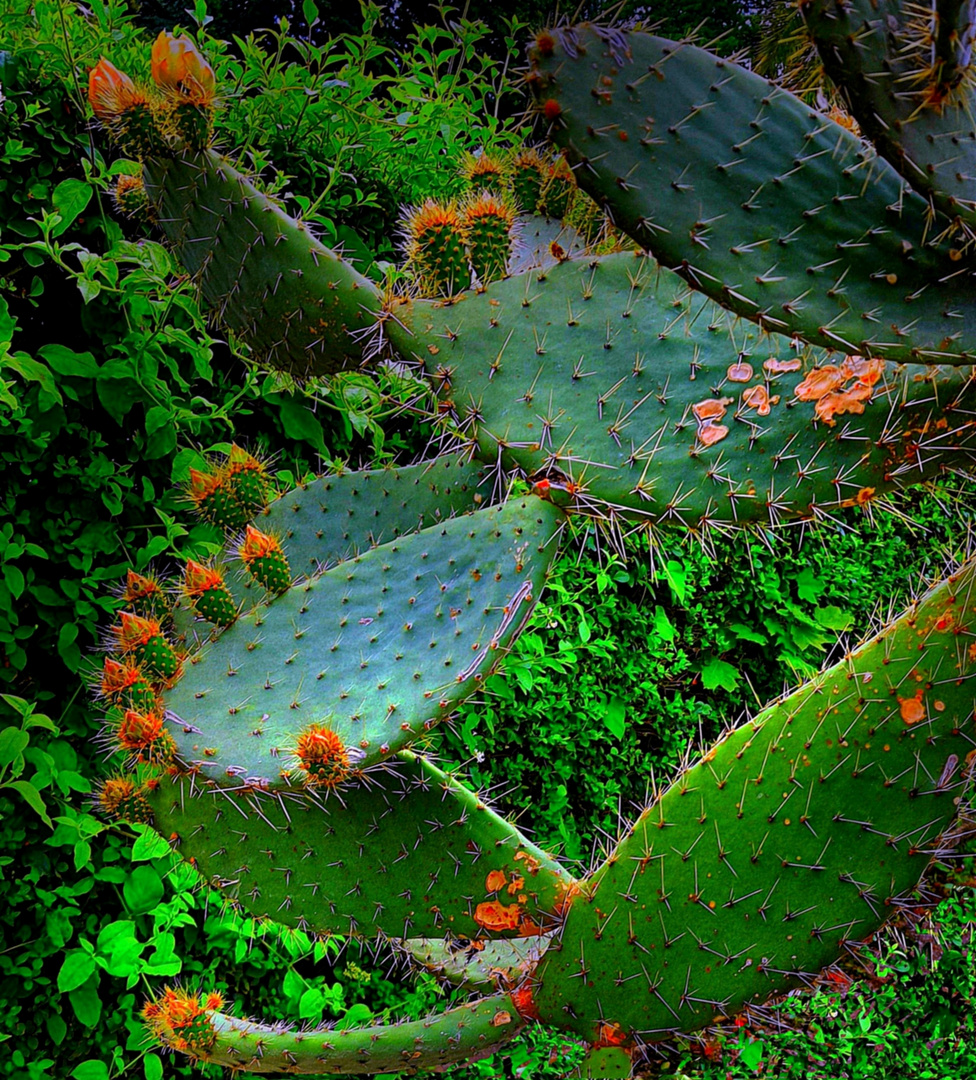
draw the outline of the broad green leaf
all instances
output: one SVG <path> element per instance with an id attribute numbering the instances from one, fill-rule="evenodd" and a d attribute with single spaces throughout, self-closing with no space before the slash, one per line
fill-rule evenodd
<path id="1" fill-rule="evenodd" d="M 107 1064 L 103 1061 L 94 1059 L 90 1059 L 78 1065 L 69 1075 L 75 1080 L 108 1080 L 109 1074 Z"/>
<path id="2" fill-rule="evenodd" d="M 12 780 L 7 786 L 17 791 L 48 826 L 52 828 L 52 823 L 47 811 L 44 801 L 37 788 L 31 782 L 20 780 Z"/>
<path id="3" fill-rule="evenodd" d="M 78 353 L 62 345 L 53 343 L 45 345 L 38 350 L 38 355 L 43 358 L 54 371 L 63 376 L 73 376 L 89 378 L 96 377 L 99 369 L 93 354 L 89 352 Z"/>
<path id="4" fill-rule="evenodd" d="M 739 1062 L 747 1068 L 754 1069 L 758 1066 L 762 1059 L 763 1053 L 765 1047 L 763 1040 L 753 1040 L 739 1050 Z"/>
<path id="5" fill-rule="evenodd" d="M 676 636 L 676 631 L 667 614 L 663 607 L 656 605 L 654 615 L 654 629 L 661 639 L 667 642 L 673 642 Z"/>
<path id="6" fill-rule="evenodd" d="M 803 569 L 796 578 L 797 594 L 801 600 L 814 602 L 824 593 L 824 586 L 821 580 L 816 577 L 809 567 Z"/>
<path id="7" fill-rule="evenodd" d="M 13 764 L 20 758 L 30 739 L 29 733 L 13 726 L 0 730 L 0 767 Z M 23 767 L 22 759 L 15 771 L 19 772 Z"/>
<path id="8" fill-rule="evenodd" d="M 164 1073 L 161 1059 L 155 1053 L 151 1053 L 146 1055 L 143 1063 L 145 1080 L 162 1080 Z"/>
<path id="9" fill-rule="evenodd" d="M 137 838 L 133 845 L 131 856 L 133 862 L 145 861 L 163 857 L 171 852 L 169 843 L 149 826 L 143 826 L 144 830 Z"/>
<path id="10" fill-rule="evenodd" d="M 278 399 L 281 421 L 285 434 L 290 438 L 307 442 L 323 454 L 327 453 L 321 423 L 303 403 L 301 399 L 292 396 L 280 395 Z"/>
<path id="11" fill-rule="evenodd" d="M 321 1019 L 324 1007 L 325 1000 L 321 991 L 315 988 L 310 988 L 302 994 L 299 1005 L 299 1016 L 303 1019 L 311 1019 L 318 1023 Z"/>
<path id="12" fill-rule="evenodd" d="M 97 1027 L 101 1014 L 101 1002 L 98 992 L 98 971 L 81 987 L 69 993 L 69 1001 L 77 1018 L 85 1027 L 92 1028 Z"/>
<path id="13" fill-rule="evenodd" d="M 730 692 L 735 690 L 739 677 L 739 672 L 734 666 L 725 661 L 718 659 L 713 659 L 703 666 L 701 673 L 703 687 L 708 690 L 713 690 L 720 687 Z"/>
<path id="14" fill-rule="evenodd" d="M 683 564 L 675 560 L 668 560 L 663 569 L 663 574 L 676 600 L 683 606 L 686 600 L 687 570 Z"/>
<path id="15" fill-rule="evenodd" d="M 608 701 L 602 718 L 607 728 L 618 740 L 623 738 L 626 730 L 625 718 L 626 714 L 626 705 L 619 697 L 612 697 Z"/>
<path id="16" fill-rule="evenodd" d="M 346 1012 L 336 1025 L 340 1029 L 344 1029 L 364 1025 L 373 1019 L 373 1014 L 371 1009 L 363 1003 L 354 1003 Z"/>
<path id="17" fill-rule="evenodd" d="M 731 623 L 728 628 L 740 640 L 752 642 L 758 644 L 767 644 L 769 640 L 767 636 L 760 632 L 741 623 Z"/>
<path id="18" fill-rule="evenodd" d="M 55 189 L 52 198 L 53 204 L 62 219 L 52 230 L 52 236 L 59 236 L 70 227 L 87 206 L 94 192 L 90 184 L 74 178 L 64 179 Z"/>
<path id="19" fill-rule="evenodd" d="M 157 872 L 152 866 L 140 865 L 134 869 L 123 886 L 123 894 L 127 908 L 134 913 L 142 913 L 151 911 L 162 898 L 164 891 L 164 886 Z"/>
<path id="20" fill-rule="evenodd" d="M 828 629 L 839 632 L 848 629 L 852 622 L 852 616 L 835 605 L 826 605 L 819 608 L 816 613 L 816 619 L 820 624 Z"/>
<path id="21" fill-rule="evenodd" d="M 61 993 L 73 991 L 84 985 L 94 972 L 96 967 L 94 959 L 90 954 L 80 949 L 75 949 L 68 952 L 65 957 L 58 975 L 57 984 Z"/>

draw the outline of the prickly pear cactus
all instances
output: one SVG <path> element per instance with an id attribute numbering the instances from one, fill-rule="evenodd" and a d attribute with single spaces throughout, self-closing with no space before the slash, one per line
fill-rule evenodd
<path id="1" fill-rule="evenodd" d="M 435 420 L 454 453 L 405 467 L 337 474 L 277 494 L 262 460 L 239 448 L 192 477 L 187 501 L 228 535 L 222 561 L 181 567 L 174 587 L 130 573 L 95 687 L 107 707 L 103 737 L 130 768 L 104 781 L 100 809 L 152 825 L 242 910 L 314 932 L 395 939 L 414 962 L 480 997 L 421 1022 L 301 1033 L 231 1017 L 219 995 L 162 989 L 143 1011 L 154 1037 L 193 1058 L 260 1073 L 405 1073 L 438 1069 L 497 1049 L 528 1023 L 545 1023 L 584 1039 L 590 1049 L 580 1075 L 628 1076 L 646 1044 L 696 1030 L 807 983 L 906 905 L 930 861 L 947 850 L 973 774 L 974 561 L 967 563 L 835 665 L 727 734 L 651 800 L 603 865 L 580 881 L 429 756 L 425 737 L 496 670 L 539 596 L 568 521 L 586 516 L 614 542 L 627 530 L 694 532 L 817 521 L 970 462 L 974 452 L 971 190 L 933 147 L 968 135 L 971 34 L 966 5 L 943 5 L 935 22 L 913 5 L 802 3 L 815 42 L 877 150 L 781 89 L 701 49 L 618 28 L 560 26 L 535 36 L 528 79 L 541 131 L 562 151 L 555 159 L 528 148 L 505 162 L 485 154 L 466 163 L 471 192 L 460 204 L 424 203 L 405 218 L 404 290 L 383 292 L 284 213 L 210 145 L 214 75 L 188 39 L 162 36 L 152 51 L 156 90 L 140 89 L 103 59 L 90 76 L 93 111 L 125 152 L 142 160 L 149 208 L 214 312 L 260 360 L 299 375 L 323 375 L 387 351 L 426 370 L 439 396 Z M 473 942 L 473 955 L 458 959 L 455 939 Z M 888 90 L 910 74 L 911 96 Z"/>

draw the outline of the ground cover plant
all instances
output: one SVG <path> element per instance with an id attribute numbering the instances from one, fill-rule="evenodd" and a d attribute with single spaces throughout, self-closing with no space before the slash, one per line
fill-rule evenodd
<path id="1" fill-rule="evenodd" d="M 776 695 L 790 673 L 810 674 L 824 647 L 855 618 L 865 628 L 865 616 L 879 596 L 891 596 L 918 560 L 918 536 L 882 517 L 872 527 L 843 504 L 871 508 L 885 489 L 897 489 L 916 477 L 866 450 L 862 424 L 879 443 L 891 445 L 903 432 L 877 406 L 894 397 L 888 370 L 868 359 L 831 364 L 811 351 L 797 374 L 790 370 L 797 350 L 741 323 L 725 324 L 718 309 L 703 315 L 681 286 L 660 289 L 666 275 L 653 273 L 575 189 L 557 161 L 540 159 L 539 208 L 554 212 L 554 203 L 576 199 L 575 234 L 558 223 L 532 222 L 522 250 L 479 262 L 472 231 L 460 247 L 448 236 L 446 265 L 428 243 L 431 223 L 448 233 L 459 215 L 448 203 L 423 201 L 462 192 L 465 169 L 488 186 L 484 158 L 462 158 L 490 142 L 496 129 L 473 132 L 459 123 L 463 136 L 435 173 L 442 190 L 419 190 L 424 170 L 411 155 L 411 138 L 392 142 L 382 164 L 403 160 L 402 198 L 420 206 L 407 228 L 407 261 L 392 275 L 388 230 L 352 229 L 360 220 L 353 214 L 337 224 L 340 211 L 361 202 L 368 223 L 369 196 L 357 187 L 344 205 L 342 188 L 328 188 L 318 206 L 303 204 L 334 242 L 343 242 L 351 264 L 322 258 L 337 278 L 340 305 L 351 283 L 358 298 L 341 319 L 364 319 L 359 340 L 369 352 L 392 342 L 400 355 L 424 352 L 440 390 L 437 402 L 416 370 L 376 362 L 369 372 L 329 370 L 327 379 L 299 365 L 343 366 L 352 340 L 334 336 L 320 349 L 295 351 L 277 335 L 262 339 L 244 303 L 241 315 L 229 310 L 237 301 L 220 304 L 220 258 L 202 259 L 203 294 L 213 307 L 222 307 L 235 335 L 232 346 L 253 360 L 271 357 L 289 369 L 284 374 L 236 366 L 223 343 L 207 328 L 193 284 L 161 243 L 145 239 L 146 224 L 114 224 L 96 211 L 92 190 L 104 190 L 115 176 L 137 177 L 141 154 L 153 199 L 162 210 L 158 223 L 179 256 L 193 263 L 191 244 L 200 239 L 180 223 L 207 201 L 209 187 L 236 180 L 209 175 L 192 201 L 182 193 L 187 156 L 169 157 L 171 139 L 199 138 L 211 88 L 198 54 L 166 38 L 156 69 L 172 65 L 169 98 L 155 106 L 170 125 L 150 153 L 128 144 L 129 157 L 111 162 L 103 143 L 92 154 L 91 136 L 77 123 L 85 103 L 72 76 L 110 49 L 120 65 L 126 55 L 146 69 L 149 46 L 118 12 L 103 8 L 101 20 L 61 21 L 62 9 L 48 8 L 50 45 L 4 55 L 8 218 L 18 226 L 5 234 L 6 456 L 12 477 L 5 553 L 5 670 L 11 692 L 4 700 L 14 721 L 5 733 L 3 782 L 12 821 L 7 871 L 13 947 L 0 956 L 6 967 L 3 991 L 11 998 L 7 1075 L 63 1075 L 66 1066 L 83 1080 L 141 1067 L 148 1077 L 163 1074 L 160 1052 L 144 1049 L 143 1002 L 133 992 L 141 980 L 155 999 L 145 1015 L 159 1035 L 199 1056 L 214 1057 L 220 997 L 246 1001 L 247 1012 L 314 1023 L 338 1019 L 338 1028 L 320 1039 L 272 1032 L 247 1044 L 259 1067 L 293 1069 L 292 1059 L 328 1057 L 324 1042 L 340 1044 L 330 1068 L 347 1069 L 342 1044 L 360 1041 L 367 1026 L 370 1061 L 355 1053 L 357 1066 L 409 1068 L 418 1060 L 385 1057 L 380 1026 L 391 1017 L 448 1013 L 422 1030 L 435 1032 L 462 1008 L 463 988 L 447 992 L 431 975 L 421 975 L 404 999 L 386 976 L 395 958 L 386 943 L 337 956 L 336 937 L 317 934 L 369 921 L 387 937 L 408 937 L 413 960 L 421 960 L 449 985 L 482 979 L 484 968 L 506 970 L 483 1015 L 486 1043 L 546 1006 L 544 967 L 541 983 L 523 981 L 525 959 L 512 930 L 548 929 L 548 920 L 566 914 L 558 901 L 558 884 L 601 863 L 613 844 L 590 851 L 601 831 L 611 838 L 619 829 L 617 802 L 651 803 L 667 767 L 682 766 L 698 725 L 707 742 L 739 711 L 745 693 L 759 703 Z M 296 900 L 288 891 L 269 909 L 268 893 L 279 887 L 267 876 L 249 897 L 236 890 L 246 911 L 227 911 L 212 894 L 193 892 L 196 874 L 170 852 L 170 841 L 209 878 L 232 883 L 220 861 L 227 854 L 206 837 L 214 823 L 198 798 L 191 829 L 165 824 L 178 810 L 158 793 L 169 780 L 146 771 L 169 764 L 168 738 L 199 733 L 153 724 L 156 695 L 186 665 L 184 679 L 166 688 L 169 713 L 189 720 L 187 702 L 212 692 L 205 662 L 208 650 L 231 649 L 234 626 L 221 635 L 190 619 L 190 600 L 217 625 L 237 619 L 237 608 L 251 606 L 247 597 L 275 592 L 311 566 L 306 585 L 327 589 L 334 579 L 318 572 L 341 557 L 348 573 L 352 546 L 363 547 L 362 575 L 376 577 L 379 594 L 394 553 L 409 564 L 412 536 L 392 540 L 371 563 L 364 550 L 418 523 L 416 471 L 350 472 L 315 482 L 310 473 L 311 453 L 369 458 L 417 453 L 423 446 L 450 448 L 449 438 L 469 449 L 442 458 L 445 480 L 425 480 L 428 521 L 450 538 L 439 561 L 477 559 L 459 596 L 466 603 L 473 591 L 497 621 L 481 633 L 509 645 L 508 677 L 489 674 L 493 657 L 472 649 L 477 666 L 465 681 L 425 683 L 421 664 L 418 704 L 408 708 L 403 697 L 384 702 L 385 714 L 353 746 L 336 723 L 336 707 L 317 704 L 311 726 L 287 718 L 288 771 L 308 783 L 286 781 L 287 794 L 311 798 L 301 812 L 337 815 L 392 781 L 391 799 L 410 789 L 415 803 L 436 771 L 405 752 L 398 771 L 385 767 L 385 755 L 396 753 L 396 739 L 421 735 L 421 748 L 439 754 L 440 766 L 463 765 L 478 784 L 518 785 L 505 799 L 532 826 L 535 846 L 501 818 L 477 826 L 474 844 L 487 837 L 515 839 L 515 871 L 551 867 L 556 890 L 548 896 L 542 887 L 521 899 L 526 873 L 508 873 L 485 862 L 477 863 L 479 881 L 456 851 L 453 880 L 463 871 L 463 910 L 473 926 L 454 927 L 447 952 L 435 940 L 418 941 L 425 927 L 432 937 L 444 933 L 438 914 L 430 908 L 423 917 L 385 893 L 379 902 L 357 875 L 353 895 L 327 905 L 307 904 L 294 914 Z M 527 329 L 507 354 L 492 349 L 486 373 L 475 340 L 476 315 L 464 322 L 479 303 L 503 328 L 511 310 L 545 312 L 547 294 L 566 300 L 563 282 L 584 266 L 591 276 L 580 281 L 579 304 L 601 297 L 606 280 L 612 295 L 625 295 L 624 318 L 658 329 L 679 326 L 673 337 L 685 364 L 690 340 L 693 372 L 703 387 L 719 373 L 717 394 L 708 408 L 691 389 L 684 409 L 677 409 L 692 450 L 671 458 L 665 446 L 662 476 L 704 464 L 721 468 L 723 444 L 752 408 L 758 417 L 785 397 L 785 384 L 803 404 L 774 436 L 802 441 L 810 431 L 845 436 L 824 457 L 841 454 L 830 498 L 822 498 L 815 462 L 799 477 L 810 491 L 775 498 L 771 486 L 765 510 L 753 508 L 746 490 L 717 510 L 710 499 L 685 507 L 690 490 L 657 507 L 646 460 L 628 483 L 603 486 L 589 446 L 556 445 L 546 431 L 559 430 L 562 418 L 542 377 L 521 387 L 522 402 L 538 419 L 503 414 L 520 365 L 511 362 L 529 356 L 522 369 L 541 372 L 539 357 L 558 357 L 558 332 L 547 330 L 545 315 L 528 314 Z M 939 912 L 948 929 L 941 957 L 929 954 L 932 979 L 945 973 L 947 989 L 919 1003 L 920 1014 L 937 996 L 939 1004 L 926 1019 L 928 1039 L 904 1050 L 891 1023 L 877 1036 L 875 1019 L 887 1012 L 883 993 L 858 1006 L 856 992 L 837 1000 L 851 975 L 842 967 L 828 969 L 821 1021 L 810 1020 L 808 1056 L 839 1074 L 841 1069 L 885 1068 L 885 1058 L 911 1061 L 919 1073 L 955 1052 L 963 1072 L 971 979 L 965 960 L 968 908 L 964 874 L 942 880 L 947 902 Z M 39 666 L 55 655 L 75 672 L 83 669 L 95 627 L 115 624 L 121 666 L 136 658 L 147 676 L 142 682 L 126 675 L 128 692 L 144 696 L 125 702 L 113 697 L 99 714 L 117 760 L 138 758 L 135 780 L 105 780 L 107 769 L 92 749 L 93 713 L 74 691 L 55 696 Z M 966 465 L 965 375 L 944 372 L 914 384 L 908 377 L 896 392 L 913 405 L 902 416 L 941 417 L 948 401 L 951 420 L 927 441 L 925 429 L 912 432 L 913 470 L 929 477 Z M 743 1076 L 766 1063 L 784 1070 L 801 1036 L 764 1031 L 757 1038 L 747 1026 L 732 1035 L 707 1031 L 695 1070 L 723 1054 Z M 530 1025 L 515 1046 L 471 1067 L 473 1075 L 503 1075 L 519 1068 L 523 1075 L 565 1075 L 582 1052 Z M 949 689 L 930 699 L 928 687 L 896 683 L 890 725 L 902 735 L 895 745 L 912 755 L 911 739 L 955 707 Z M 600 1029 L 594 1041 L 591 1017 L 580 1019 L 582 1041 L 605 1043 L 586 1066 L 604 1076 L 610 1069 L 630 1067 L 634 1044 L 648 1040 L 627 1013 L 598 1013 Z M 324 498 L 347 510 L 363 505 L 371 519 L 358 538 L 320 537 L 280 521 L 303 499 L 320 513 Z M 283 550 L 246 532 L 232 543 L 256 570 L 257 587 L 228 577 L 224 586 L 211 572 L 229 551 L 220 524 L 242 532 L 255 509 L 274 494 L 284 495 L 255 525 L 279 525 Z M 945 752 L 951 738 L 972 738 L 962 725 L 928 742 L 940 767 L 927 763 L 931 802 L 961 797 L 969 745 Z M 575 542 L 582 550 L 557 559 L 512 540 L 512 554 L 492 555 L 499 532 L 560 529 L 567 509 L 583 524 Z M 242 660 L 262 647 L 267 635 L 299 642 L 306 638 L 304 599 L 286 621 L 275 616 L 297 592 L 260 606 L 244 642 Z M 905 508 L 922 520 L 930 551 L 944 561 L 945 548 L 958 545 L 961 512 L 944 488 L 937 502 L 918 502 Z M 606 322 L 562 375 L 586 388 L 611 369 L 608 358 L 623 342 Z M 460 64 L 445 85 L 435 75 L 428 84 L 433 101 L 413 135 L 422 154 L 429 144 L 421 135 L 430 121 L 455 106 L 459 117 L 470 110 L 472 94 L 487 93 L 489 84 L 473 80 L 458 103 L 451 97 Z M 360 672 L 375 660 L 370 650 L 380 612 L 358 613 L 328 639 L 330 651 L 353 647 Z M 372 113 L 376 84 L 339 77 L 331 88 L 342 98 L 351 84 L 361 95 L 346 115 L 389 135 L 387 108 L 396 108 L 396 89 Z M 594 391 L 597 415 L 609 437 L 600 452 L 627 440 L 639 399 L 629 414 L 613 401 L 613 381 Z M 111 95 L 126 83 L 101 66 L 103 97 L 96 77 L 95 110 L 118 137 L 133 140 L 120 118 L 141 102 L 127 99 L 113 115 Z M 191 764 L 191 772 L 175 775 L 203 788 L 209 760 L 238 769 L 225 746 L 181 746 L 176 763 Z M 268 70 L 254 44 L 252 94 L 241 93 L 238 132 L 267 131 L 246 110 L 259 109 Z M 793 552 L 787 541 L 773 539 L 767 529 L 795 513 L 802 519 L 819 517 L 819 537 Z M 153 560 L 167 559 L 189 569 L 180 572 L 181 600 L 171 616 L 168 599 L 152 587 Z M 259 258 L 270 308 L 290 301 L 290 285 L 276 268 L 278 242 Z M 292 228 L 258 192 L 223 190 L 216 196 L 247 221 L 252 205 L 286 228 Z M 80 295 L 86 305 L 62 305 L 78 314 L 59 341 L 44 336 L 50 332 L 40 312 L 57 298 Z M 758 366 L 755 357 L 771 360 L 770 380 L 743 389 L 745 409 L 728 410 L 722 390 Z M 902 987 L 926 970 L 896 938 L 896 952 L 874 967 L 875 979 L 901 964 Z M 946 603 L 940 599 L 932 633 L 944 636 L 947 664 L 957 652 L 962 621 L 946 621 Z M 411 483 L 407 518 L 385 507 L 377 512 L 374 492 Z M 221 78 L 243 80 L 247 65 L 217 45 L 210 52 Z M 515 211 L 478 194 L 481 232 L 500 219 L 507 226 Z M 83 808 L 77 796 L 91 788 L 101 810 L 124 810 L 129 825 L 113 825 Z M 542 98 L 541 115 L 558 133 L 572 110 L 554 96 Z M 912 846 L 954 855 L 936 836 L 937 829 L 929 816 Z M 249 759 L 245 794 L 259 818 L 269 813 Z M 278 708 L 300 711 L 305 684 L 322 681 L 319 668 L 288 688 L 290 701 Z M 131 568 L 138 577 L 124 580 L 126 618 L 118 620 L 119 601 L 104 588 Z M 345 76 L 369 43 L 347 43 L 337 59 Z M 187 516 L 172 482 L 183 483 L 203 513 L 202 520 Z M 160 616 L 179 653 L 135 620 Z M 542 577 L 548 574 L 548 592 L 514 637 Z M 255 915 L 291 919 L 294 928 L 279 936 Z M 338 605 L 363 605 L 346 579 L 335 596 Z M 339 701 L 366 693 L 343 682 L 352 677 L 345 667 L 333 669 L 343 683 Z M 248 713 L 248 693 L 233 690 L 229 716 Z M 145 827 L 146 800 L 154 800 L 156 824 L 162 827 L 162 841 Z M 769 1026 L 779 1015 L 753 1007 L 746 1020 Z M 254 1054 L 254 1041 L 289 1039 L 276 1060 L 267 1044 Z M 734 527 L 753 516 L 762 530 L 753 536 L 738 536 Z M 908 914 L 920 906 L 918 897 L 890 889 Z M 282 457 L 270 468 L 262 462 L 262 444 L 280 448 Z M 666 382 L 655 400 L 664 414 L 675 407 Z M 51 909 L 42 919 L 17 920 L 34 903 Z M 736 1010 L 720 999 L 706 1002 L 701 1014 Z M 462 790 L 450 779 L 437 780 L 463 808 Z M 456 711 L 452 727 L 430 728 L 427 721 Z M 415 1033 L 393 1027 L 394 1055 L 404 1053 L 403 1036 Z M 859 883 L 864 904 L 874 911 L 876 889 Z M 945 257 L 954 264 L 967 258 L 964 240 Z M 234 141 L 233 112 L 224 113 L 224 140 Z M 636 521 L 651 528 L 625 540 L 622 534 Z M 420 812 L 425 829 L 440 812 L 434 805 Z M 384 342 L 363 309 L 380 313 Z M 473 271 L 486 288 L 458 288 Z M 517 424 L 539 425 L 543 434 L 526 438 Z M 509 557 L 525 582 L 509 586 Z M 682 1003 L 697 1028 L 695 994 Z M 579 42 L 552 35 L 552 51 L 567 42 L 578 53 Z M 534 947 L 534 960 L 544 945 L 530 933 L 521 944 Z M 475 805 L 442 825 L 455 825 L 469 813 L 484 817 Z M 418 48 L 439 39 L 438 31 L 418 35 Z M 766 434 L 748 423 L 750 448 Z M 691 547 L 685 547 L 686 515 L 693 514 Z M 551 41 L 538 39 L 543 72 Z M 648 313 L 656 303 L 668 310 L 666 321 Z M 199 653 L 187 651 L 195 634 L 205 643 Z M 123 203 L 133 185 L 113 184 Z M 284 979 L 268 978 L 292 959 Z M 436 712 L 425 714 L 422 701 L 436 700 Z M 790 923 L 804 917 L 786 903 Z M 269 788 L 280 782 L 277 770 L 265 778 Z M 561 869 L 541 849 L 562 855 Z M 785 989 L 798 970 L 781 972 Z M 452 538 L 463 529 L 469 551 Z M 34 993 L 29 1016 L 23 986 Z M 181 990 L 162 990 L 179 975 Z M 498 132 L 499 149 L 515 139 Z M 671 1040 L 685 1033 L 681 1024 L 668 1033 Z M 443 299 L 426 299 L 421 293 L 448 293 Z M 434 656 L 455 663 L 450 649 Z M 372 869 L 381 859 L 374 852 L 366 857 Z M 402 858 L 395 833 L 392 859 Z M 711 329 L 696 338 L 696 321 Z M 423 617 L 438 619 L 436 602 Z M 463 350 L 470 349 L 471 362 L 466 373 Z M 574 325 L 573 301 L 568 306 L 569 327 Z M 558 964 L 558 952 L 549 953 L 549 965 Z M 811 427 L 809 414 L 815 412 L 819 427 Z"/>

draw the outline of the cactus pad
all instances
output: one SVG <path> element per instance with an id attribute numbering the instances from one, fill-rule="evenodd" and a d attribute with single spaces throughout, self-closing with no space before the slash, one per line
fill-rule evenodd
<path id="1" fill-rule="evenodd" d="M 976 561 L 970 562 L 839 663 L 730 733 L 646 809 L 612 854 L 572 898 L 558 953 L 552 946 L 541 964 L 535 1000 L 542 1018 L 593 1037 L 596 1017 L 650 1041 L 697 1028 L 815 979 L 816 973 L 842 955 L 845 946 L 869 937 L 900 907 L 912 907 L 912 892 L 932 858 L 947 849 L 945 835 L 972 774 L 976 743 L 970 678 L 976 670 Z"/>

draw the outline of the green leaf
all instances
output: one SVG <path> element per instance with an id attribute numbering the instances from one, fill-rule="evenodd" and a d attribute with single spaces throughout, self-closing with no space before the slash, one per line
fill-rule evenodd
<path id="1" fill-rule="evenodd" d="M 53 827 L 44 801 L 37 788 L 31 782 L 20 780 L 12 780 L 7 786 L 17 791 L 49 827 Z"/>
<path id="2" fill-rule="evenodd" d="M 64 622 L 60 628 L 58 640 L 58 652 L 67 667 L 73 672 L 77 671 L 81 663 L 81 651 L 76 642 L 79 631 L 77 624 L 70 622 Z"/>
<path id="3" fill-rule="evenodd" d="M 11 765 L 20 759 L 23 751 L 27 746 L 30 740 L 28 732 L 15 727 L 7 727 L 0 731 L 0 767 Z M 21 759 L 19 765 L 14 768 L 15 775 L 23 769 L 23 762 Z"/>
<path id="4" fill-rule="evenodd" d="M 73 991 L 84 985 L 95 971 L 95 960 L 89 953 L 79 949 L 74 949 L 67 953 L 60 969 L 57 981 L 58 989 L 63 993 Z"/>
<path id="5" fill-rule="evenodd" d="M 90 184 L 74 178 L 69 178 L 58 184 L 53 193 L 52 199 L 54 207 L 60 215 L 61 220 L 52 231 L 53 236 L 59 236 L 70 227 L 87 206 L 94 192 Z"/>
<path id="6" fill-rule="evenodd" d="M 302 402 L 303 399 L 293 396 L 279 395 L 278 399 L 281 421 L 285 434 L 290 438 L 307 442 L 321 453 L 327 454 L 321 423 Z"/>
<path id="7" fill-rule="evenodd" d="M 134 869 L 128 877 L 123 888 L 124 900 L 129 911 L 133 913 L 143 913 L 151 911 L 162 898 L 164 891 L 164 886 L 157 872 L 152 866 L 140 865 Z"/>
<path id="8" fill-rule="evenodd" d="M 581 616 L 579 621 L 578 630 L 580 641 L 584 643 L 588 642 L 590 640 L 591 634 L 590 628 L 585 616 Z"/>
<path id="9" fill-rule="evenodd" d="M 46 1017 L 45 1024 L 48 1034 L 52 1041 L 56 1046 L 62 1043 L 67 1033 L 67 1025 L 63 1019 L 59 1014 L 51 1013 Z"/>
<path id="10" fill-rule="evenodd" d="M 666 580 L 677 602 L 683 606 L 686 600 L 687 570 L 683 564 L 675 560 L 668 560 L 663 569 L 663 576 Z"/>
<path id="11" fill-rule="evenodd" d="M 299 1004 L 299 1016 L 303 1019 L 313 1019 L 316 1023 L 320 1021 L 322 1016 L 325 1000 L 321 991 L 315 988 L 310 988 L 302 994 Z"/>
<path id="12" fill-rule="evenodd" d="M 145 422 L 146 430 L 148 434 L 152 434 L 163 426 L 172 422 L 172 414 L 170 410 L 163 406 L 154 406 L 147 411 Z"/>
<path id="13" fill-rule="evenodd" d="M 16 566 L 9 562 L 3 566 L 5 584 L 15 600 L 20 598 L 24 592 L 25 584 L 25 578 L 23 572 Z"/>
<path id="14" fill-rule="evenodd" d="M 103 1061 L 90 1059 L 78 1065 L 69 1075 L 76 1080 L 108 1080 L 109 1075 L 107 1064 Z"/>
<path id="15" fill-rule="evenodd" d="M 747 1068 L 755 1069 L 761 1061 L 764 1049 L 764 1042 L 761 1040 L 753 1040 L 739 1050 L 739 1061 Z"/>
<path id="16" fill-rule="evenodd" d="M 336 1025 L 340 1029 L 345 1029 L 364 1025 L 370 1022 L 373 1018 L 373 1013 L 371 1009 L 363 1003 L 354 1003 L 346 1012 Z"/>
<path id="17" fill-rule="evenodd" d="M 667 614 L 663 607 L 658 604 L 655 608 L 653 625 L 656 633 L 663 640 L 670 643 L 674 641 L 676 636 L 676 631 Z"/>
<path id="18" fill-rule="evenodd" d="M 137 838 L 133 846 L 131 856 L 132 862 L 146 861 L 166 856 L 171 852 L 169 843 L 149 826 L 143 826 L 144 830 Z"/>
<path id="19" fill-rule="evenodd" d="M 89 352 L 77 353 L 61 344 L 46 344 L 38 350 L 38 355 L 43 358 L 54 371 L 63 376 L 72 376 L 90 378 L 97 377 L 99 369 L 93 354 Z"/>
<path id="20" fill-rule="evenodd" d="M 283 983 L 283 991 L 286 997 L 297 1000 L 300 1000 L 306 988 L 305 980 L 296 972 L 289 967 L 284 976 Z"/>
<path id="21" fill-rule="evenodd" d="M 90 979 L 81 987 L 69 993 L 69 1001 L 76 1016 L 80 1023 L 89 1028 L 97 1027 L 101 1014 L 101 1002 L 98 992 L 99 973 L 95 971 Z"/>
<path id="22" fill-rule="evenodd" d="M 617 697 L 611 697 L 608 701 L 602 718 L 607 728 L 618 740 L 623 738 L 626 730 L 625 718 L 626 714 L 626 706 L 623 700 Z"/>
<path id="23" fill-rule="evenodd" d="M 144 1072 L 145 1080 L 162 1080 L 164 1073 L 161 1059 L 155 1053 L 149 1053 L 144 1059 Z"/>
<path id="24" fill-rule="evenodd" d="M 735 634 L 738 640 L 747 641 L 763 645 L 768 643 L 768 637 L 759 631 L 749 627 L 741 623 L 733 623 L 729 625 L 728 629 Z"/>
<path id="25" fill-rule="evenodd" d="M 828 629 L 839 632 L 848 629 L 852 623 L 852 616 L 835 605 L 826 605 L 819 608 L 815 614 L 817 622 Z"/>
<path id="26" fill-rule="evenodd" d="M 713 659 L 703 666 L 701 673 L 703 687 L 708 690 L 713 690 L 720 687 L 730 692 L 735 690 L 739 677 L 739 672 L 734 666 L 725 661 L 718 659 Z"/>
<path id="27" fill-rule="evenodd" d="M 797 594 L 801 600 L 815 602 L 824 591 L 824 586 L 821 580 L 816 577 L 809 567 L 803 569 L 796 578 Z"/>

